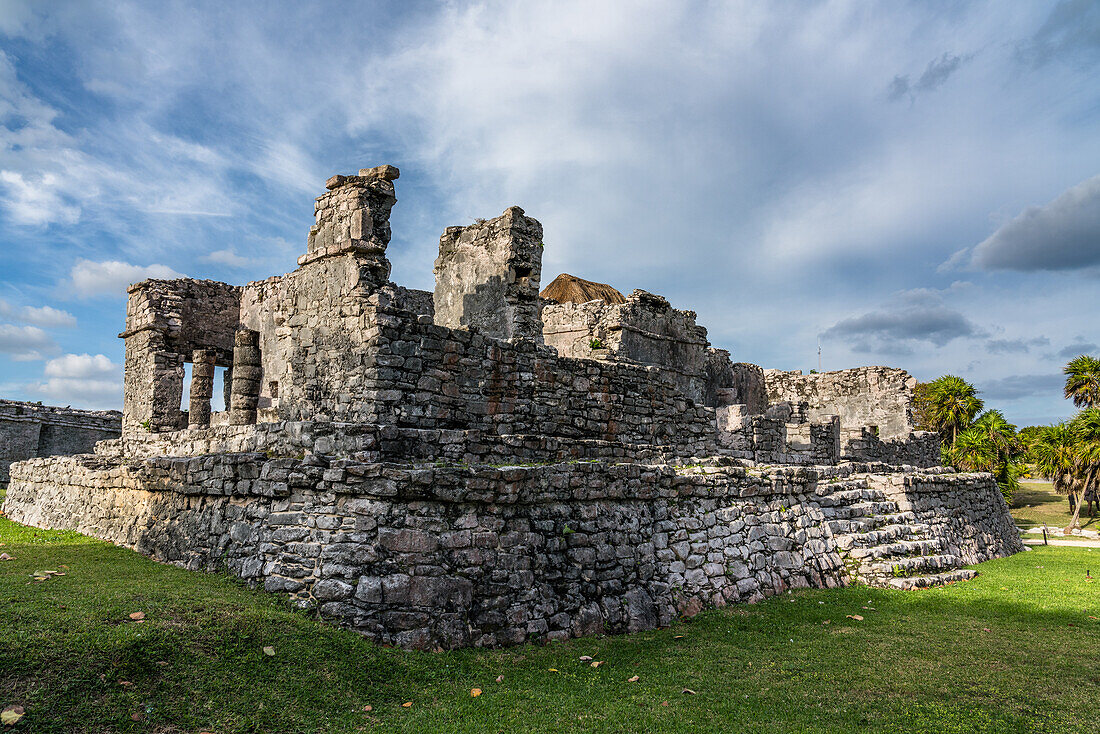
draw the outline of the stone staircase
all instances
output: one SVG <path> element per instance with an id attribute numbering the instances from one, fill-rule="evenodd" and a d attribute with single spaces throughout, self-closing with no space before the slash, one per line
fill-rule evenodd
<path id="1" fill-rule="evenodd" d="M 849 570 L 849 580 L 879 587 L 903 589 L 924 588 L 974 578 L 977 571 L 959 568 L 964 564 L 960 557 L 947 551 L 944 540 L 934 535 L 930 525 L 916 521 L 914 513 L 904 512 L 879 489 L 872 486 L 866 477 L 854 477 L 826 485 L 828 492 L 818 498 L 840 553 Z"/>

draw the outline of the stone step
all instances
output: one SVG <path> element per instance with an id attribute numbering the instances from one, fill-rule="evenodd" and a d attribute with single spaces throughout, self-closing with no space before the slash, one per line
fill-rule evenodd
<path id="1" fill-rule="evenodd" d="M 884 493 L 879 489 L 868 487 L 856 487 L 833 492 L 820 497 L 817 502 L 823 507 L 851 506 L 853 504 L 865 501 L 888 501 Z"/>
<path id="2" fill-rule="evenodd" d="M 911 511 L 897 512 L 871 517 L 859 517 L 849 520 L 853 532 L 859 533 L 868 532 L 893 525 L 913 523 L 916 519 L 915 514 Z"/>
<path id="3" fill-rule="evenodd" d="M 938 586 L 958 581 L 964 581 L 972 579 L 978 575 L 977 571 L 969 569 L 956 569 L 945 572 L 922 576 L 900 577 L 885 579 L 881 585 L 885 587 L 905 590 Z"/>
<path id="4" fill-rule="evenodd" d="M 910 539 L 868 547 L 854 547 L 848 553 L 849 557 L 866 562 L 881 559 L 906 557 L 933 556 L 944 549 L 944 542 L 938 538 L 924 539 Z"/>
<path id="5" fill-rule="evenodd" d="M 899 514 L 899 509 L 896 503 L 889 501 L 876 502 L 872 501 L 866 501 L 844 506 L 829 508 L 823 508 L 822 513 L 828 519 L 852 520 L 873 519 L 884 517 L 891 517 Z"/>
<path id="6" fill-rule="evenodd" d="M 924 571 L 936 571 L 955 569 L 962 564 L 962 559 L 954 554 L 940 554 L 938 555 L 923 555 L 897 558 L 882 562 L 864 563 L 861 567 L 861 572 L 868 575 L 877 575 L 885 577 L 893 577 L 898 574 L 911 575 Z"/>
<path id="7" fill-rule="evenodd" d="M 875 529 L 862 531 L 852 528 L 847 529 L 837 536 L 837 544 L 843 551 L 852 548 L 868 548 L 888 544 L 900 540 L 921 540 L 926 538 L 930 528 L 927 524 L 919 523 L 896 523 L 883 525 Z M 844 522 L 852 523 L 857 521 L 836 521 L 837 523 Z M 861 525 L 866 521 L 858 521 Z"/>

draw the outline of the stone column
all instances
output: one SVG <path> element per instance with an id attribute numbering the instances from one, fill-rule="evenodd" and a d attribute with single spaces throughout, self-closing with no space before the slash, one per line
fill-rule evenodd
<path id="1" fill-rule="evenodd" d="M 194 429 L 206 428 L 210 425 L 211 415 L 211 400 L 213 393 L 213 385 L 217 352 L 212 349 L 199 349 L 192 352 L 192 377 L 190 386 L 188 422 L 189 428 Z"/>
<path id="2" fill-rule="evenodd" d="M 259 342 L 259 332 L 247 329 L 238 329 L 235 335 L 231 389 L 231 401 L 229 420 L 230 425 L 244 425 L 255 424 L 257 420 L 257 408 L 262 376 Z"/>
<path id="3" fill-rule="evenodd" d="M 231 405 L 232 379 L 232 366 L 230 365 L 225 370 L 223 374 L 223 392 L 224 408 L 227 413 L 230 411 Z"/>

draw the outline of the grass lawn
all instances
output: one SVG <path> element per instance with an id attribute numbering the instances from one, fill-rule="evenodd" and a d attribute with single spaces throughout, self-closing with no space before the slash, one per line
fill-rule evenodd
<path id="1" fill-rule="evenodd" d="M 1021 483 L 1019 491 L 1014 496 L 1010 511 L 1018 527 L 1023 530 L 1044 525 L 1060 528 L 1068 526 L 1072 516 L 1067 498 L 1054 492 L 1050 482 L 1038 483 L 1027 482 Z M 1086 504 L 1079 519 L 1081 527 L 1094 530 L 1100 529 L 1100 517 L 1088 517 L 1088 504 Z"/>
<path id="2" fill-rule="evenodd" d="M 25 718 L 2 732 L 472 732 L 525 731 L 692 732 L 709 731 L 1080 732 L 1100 728 L 1100 584 L 1086 581 L 1086 569 L 1100 573 L 1100 550 L 1048 547 L 983 564 L 977 580 L 941 589 L 906 592 L 859 588 L 796 591 L 758 604 L 708 612 L 666 630 L 511 649 L 422 653 L 388 649 L 289 608 L 279 597 L 253 591 L 225 576 L 188 572 L 74 533 L 34 530 L 0 519 L 0 551 L 15 557 L 0 563 L 0 707 L 22 704 Z M 146 614 L 143 623 L 129 621 L 134 611 Z M 66 574 L 33 581 L 44 571 Z M 595 669 L 580 656 L 604 662 Z"/>

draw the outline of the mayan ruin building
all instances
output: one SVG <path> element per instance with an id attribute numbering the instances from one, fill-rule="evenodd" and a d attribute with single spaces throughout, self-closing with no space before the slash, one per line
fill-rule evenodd
<path id="1" fill-rule="evenodd" d="M 876 366 L 813 375 L 764 369 L 711 345 L 695 314 L 643 289 L 629 293 L 564 274 L 542 293 L 543 225 L 515 205 L 494 218 L 443 230 L 431 293 L 391 283 L 387 247 L 398 169 L 382 166 L 328 179 L 296 271 L 240 286 L 205 280 L 149 280 L 131 285 L 123 332 L 126 352 L 121 436 L 97 442 L 94 452 L 14 462 L 3 511 L 17 523 L 79 531 L 194 570 L 222 569 L 384 643 L 423 649 L 505 645 L 653 628 L 710 607 L 753 601 L 796 587 L 829 587 L 856 582 L 911 589 L 973 577 L 967 565 L 1021 551 L 1020 538 L 993 477 L 942 468 L 938 435 L 915 430 L 910 406 L 915 379 L 903 370 Z M 181 408 L 187 363 L 191 365 L 188 409 Z M 224 391 L 226 411 L 211 411 L 215 390 Z"/>

